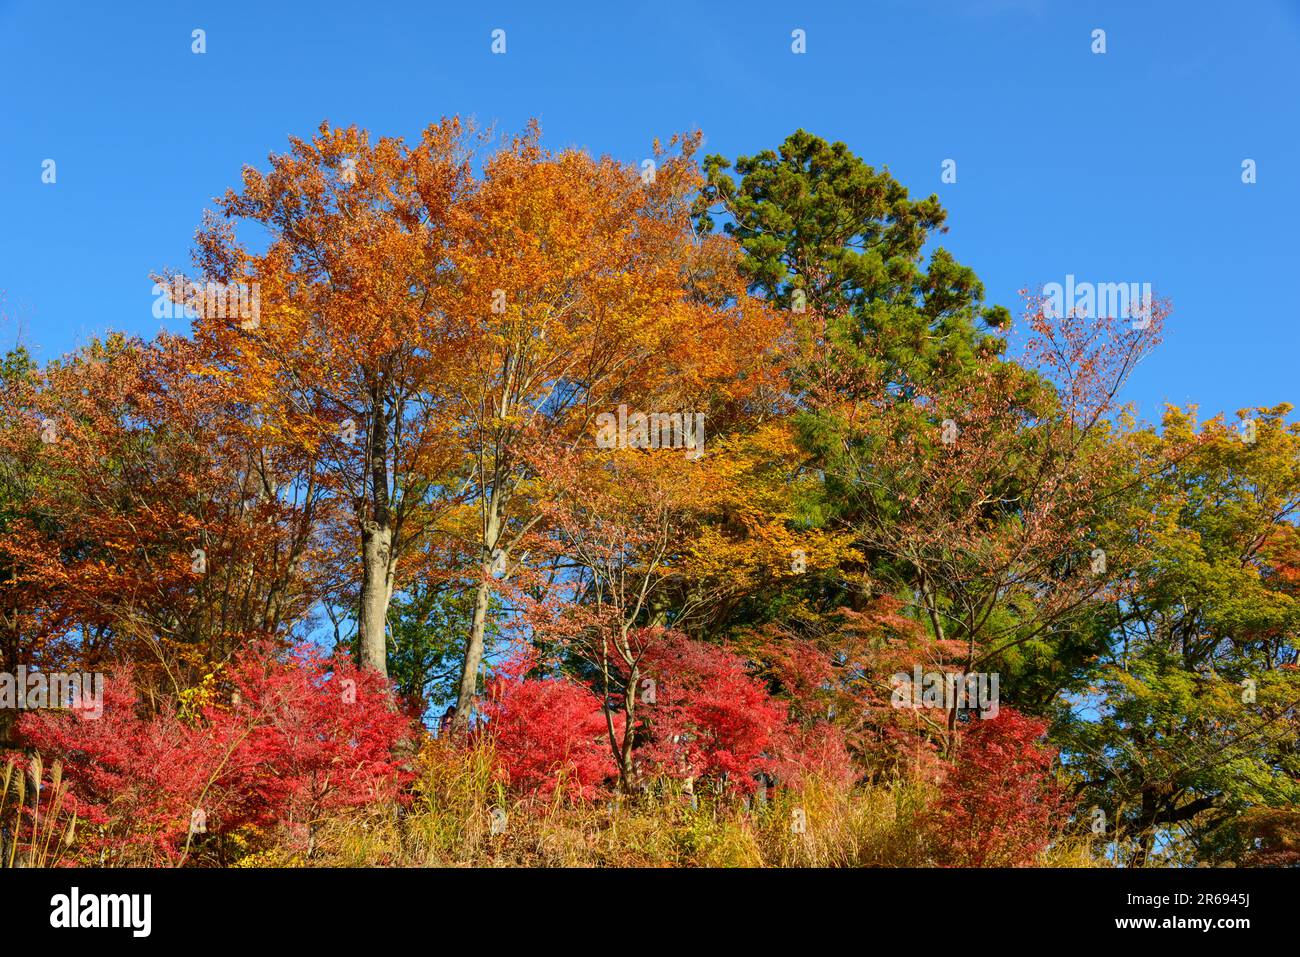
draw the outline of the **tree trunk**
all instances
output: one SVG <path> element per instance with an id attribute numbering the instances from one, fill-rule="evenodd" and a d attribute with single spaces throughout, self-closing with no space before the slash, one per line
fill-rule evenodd
<path id="1" fill-rule="evenodd" d="M 391 592 L 390 562 L 392 538 L 392 529 L 373 521 L 363 522 L 362 534 L 363 571 L 360 601 L 359 626 L 359 663 L 362 668 L 375 671 L 387 678 L 386 655 L 386 618 Z"/>
<path id="2" fill-rule="evenodd" d="M 618 755 L 619 779 L 620 786 L 626 794 L 634 794 L 636 783 L 633 772 L 633 755 L 636 701 L 638 690 L 639 675 L 637 667 L 632 664 L 628 683 L 624 695 L 624 711 L 625 725 L 621 750 Z"/>
<path id="3" fill-rule="evenodd" d="M 493 551 L 497 548 L 500 529 L 499 502 L 495 489 L 489 499 L 483 541 L 483 552 L 480 570 L 481 578 L 477 591 L 470 632 L 466 645 L 462 676 L 458 692 L 456 724 L 462 728 L 468 725 L 477 691 L 478 675 L 483 656 L 487 618 L 490 602 L 494 569 Z"/>
<path id="4" fill-rule="evenodd" d="M 478 586 L 469 637 L 467 642 L 457 703 L 457 724 L 464 725 L 468 723 L 477 690 L 478 673 L 483 656 L 485 627 L 491 592 L 490 579 L 491 572 L 490 563 L 484 563 L 482 569 L 483 579 Z"/>
<path id="5" fill-rule="evenodd" d="M 383 387 L 377 380 L 369 384 L 369 427 L 367 435 L 366 468 L 369 475 L 372 516 L 361 520 L 363 566 L 358 624 L 358 663 L 361 668 L 375 671 L 387 679 L 386 650 L 386 618 L 393 585 L 393 529 L 387 460 L 389 440 L 389 422 L 385 408 Z"/>

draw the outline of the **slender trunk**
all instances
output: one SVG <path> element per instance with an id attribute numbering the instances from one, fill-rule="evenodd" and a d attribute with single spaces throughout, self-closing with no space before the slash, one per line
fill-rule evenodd
<path id="1" fill-rule="evenodd" d="M 478 672 L 483 658 L 485 627 L 491 592 L 490 580 L 491 572 L 490 563 L 484 563 L 481 569 L 483 579 L 477 588 L 470 633 L 467 642 L 457 702 L 457 723 L 463 725 L 468 723 L 477 690 Z"/>
<path id="2" fill-rule="evenodd" d="M 636 699 L 638 689 L 639 675 L 637 667 L 634 663 L 630 669 L 630 677 L 624 695 L 624 713 L 625 723 L 621 751 L 617 756 L 618 760 L 621 787 L 626 794 L 634 794 L 636 784 L 633 774 L 633 757 Z"/>
<path id="3" fill-rule="evenodd" d="M 477 690 L 478 674 L 483 657 L 486 626 L 494 574 L 494 550 L 497 546 L 500 529 L 499 500 L 494 489 L 488 503 L 480 571 L 481 577 L 477 588 L 470 633 L 467 640 L 461 680 L 458 693 L 456 723 L 462 727 L 467 726 L 471 715 Z"/>
<path id="4" fill-rule="evenodd" d="M 941 648 L 946 639 L 936 596 L 926 577 L 923 573 L 920 582 L 920 590 L 926 614 L 930 620 L 936 641 Z M 956 700 L 949 702 L 946 713 L 946 734 L 942 752 L 943 757 L 951 758 L 955 752 L 956 746 L 958 710 Z M 970 659 L 968 655 L 968 663 L 965 671 L 969 670 Z"/>
<path id="5" fill-rule="evenodd" d="M 393 558 L 393 530 L 387 459 L 389 432 L 381 385 L 377 382 L 370 385 L 370 426 L 367 438 L 367 461 L 373 517 L 361 522 L 363 567 L 358 624 L 359 663 L 362 668 L 375 671 L 386 678 L 386 617 L 392 592 Z"/>
<path id="6" fill-rule="evenodd" d="M 604 704 L 603 711 L 605 719 L 607 738 L 614 759 L 618 765 L 620 783 L 623 779 L 624 774 L 621 756 L 621 750 L 616 734 L 614 716 L 612 712 L 608 707 L 608 702 L 611 692 L 609 642 L 608 637 L 602 632 L 601 639 L 601 656 L 602 692 L 601 699 Z"/>
<path id="7" fill-rule="evenodd" d="M 362 527 L 362 543 L 363 565 L 359 620 L 359 663 L 362 668 L 375 671 L 387 678 L 385 624 L 391 594 L 390 561 L 392 538 L 392 529 L 375 521 L 366 521 Z"/>

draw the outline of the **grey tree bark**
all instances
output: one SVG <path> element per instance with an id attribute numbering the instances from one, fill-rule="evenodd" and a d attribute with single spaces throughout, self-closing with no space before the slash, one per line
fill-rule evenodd
<path id="1" fill-rule="evenodd" d="M 387 459 L 389 429 L 381 386 L 372 382 L 370 389 L 370 426 L 367 437 L 367 469 L 369 481 L 371 515 L 361 521 L 362 555 L 363 567 L 358 619 L 358 659 L 360 667 L 387 677 L 386 652 L 386 635 L 387 613 L 392 593 L 394 566 L 394 542 Z"/>
<path id="2" fill-rule="evenodd" d="M 478 676 L 483 656 L 487 618 L 490 603 L 495 563 L 493 553 L 498 546 L 501 528 L 500 499 L 495 486 L 487 504 L 482 545 L 481 579 L 477 588 L 470 632 L 467 639 L 462 673 L 457 702 L 457 724 L 463 727 L 468 724 L 477 689 Z"/>

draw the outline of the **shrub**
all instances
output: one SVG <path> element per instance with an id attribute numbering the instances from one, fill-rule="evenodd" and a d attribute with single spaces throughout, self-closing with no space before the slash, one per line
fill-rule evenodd
<path id="1" fill-rule="evenodd" d="M 745 794 L 755 790 L 757 772 L 774 773 L 792 743 L 786 703 L 773 699 L 763 681 L 749 674 L 746 659 L 717 646 L 693 640 L 675 631 L 665 631 L 650 643 L 641 661 L 641 672 L 655 681 L 654 701 L 641 705 L 646 727 L 638 732 L 637 758 L 655 767 L 666 777 L 721 780 Z"/>
<path id="2" fill-rule="evenodd" d="M 1057 783 L 1053 770 L 1057 750 L 1043 743 L 1046 724 L 1004 706 L 994 718 L 973 721 L 966 727 L 957 760 L 944 777 L 939 796 L 928 817 L 929 830 L 938 861 L 957 866 L 1023 866 L 1034 863 L 1066 821 L 1070 808 L 1064 789 Z"/>
<path id="3" fill-rule="evenodd" d="M 129 668 L 105 679 L 103 715 L 96 719 L 81 711 L 27 712 L 18 724 L 24 743 L 48 759 L 62 761 L 71 806 L 82 819 L 73 856 L 80 862 L 107 865 L 180 865 L 195 857 L 224 859 L 225 839 L 253 828 L 279 830 L 310 854 L 316 825 L 324 815 L 367 802 L 396 796 L 404 776 L 394 749 L 411 730 L 407 719 L 395 711 L 384 680 L 302 646 L 283 657 L 260 645 L 236 657 L 227 676 L 232 693 L 230 705 L 208 702 L 183 718 L 174 701 L 164 700 L 153 713 L 146 713 L 134 690 Z"/>
<path id="4" fill-rule="evenodd" d="M 488 737 L 495 748 L 498 774 L 513 792 L 530 795 L 588 799 L 595 796 L 602 784 L 617 773 L 609 744 L 605 712 L 600 699 L 585 687 L 567 678 L 530 678 L 525 675 L 534 658 L 528 655 L 510 661 L 489 684 L 487 699 L 481 710 L 486 722 L 476 729 L 476 738 Z"/>

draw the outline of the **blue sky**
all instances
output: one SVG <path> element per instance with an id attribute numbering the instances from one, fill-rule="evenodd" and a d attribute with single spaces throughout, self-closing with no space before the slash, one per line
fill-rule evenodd
<path id="1" fill-rule="evenodd" d="M 705 131 L 707 151 L 733 156 L 775 146 L 797 127 L 846 143 L 873 165 L 886 166 L 915 194 L 938 193 L 951 214 L 944 244 L 984 279 L 991 299 L 1018 310 L 1017 289 L 1054 281 L 1149 282 L 1176 307 L 1163 348 L 1141 370 L 1127 394 L 1151 418 L 1165 401 L 1201 403 L 1204 414 L 1300 398 L 1293 373 L 1300 336 L 1294 288 L 1300 203 L 1300 2 L 1067 2 L 1063 0 L 858 0 L 852 3 L 646 4 L 441 3 L 87 2 L 0 0 L 0 347 L 9 348 L 17 334 L 44 360 L 109 329 L 154 333 L 150 272 L 189 264 L 189 247 L 203 210 L 251 164 L 327 120 L 409 138 L 437 117 L 458 113 L 514 131 L 536 115 L 551 148 L 574 145 L 639 163 L 653 138 L 696 127 Z M 207 53 L 191 54 L 191 30 L 206 30 Z M 1256 160 L 1258 183 L 1241 183 L 1241 162 Z M 957 183 L 939 181 L 944 159 L 957 160 Z M 57 161 L 57 183 L 42 184 L 42 160 Z M 507 53 L 491 53 L 491 32 L 506 30 Z M 793 29 L 806 30 L 807 53 L 791 53 Z M 1106 54 L 1090 52 L 1096 28 L 1106 30 Z"/>

